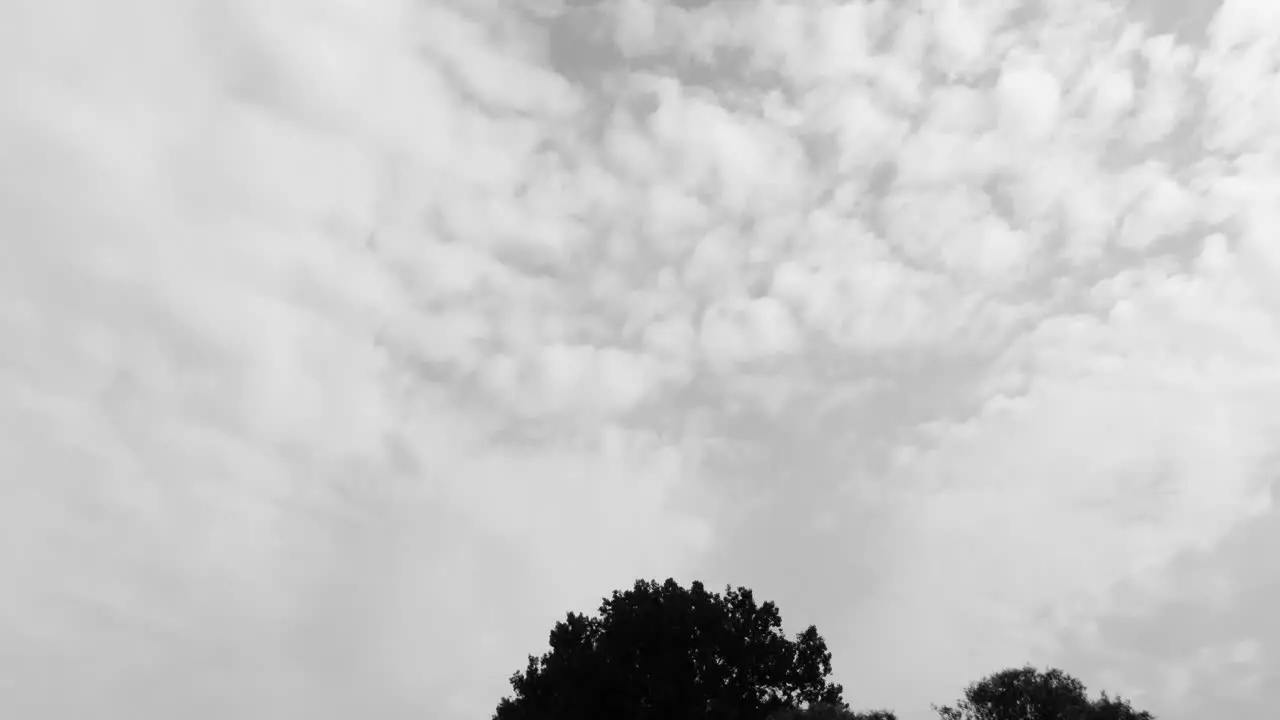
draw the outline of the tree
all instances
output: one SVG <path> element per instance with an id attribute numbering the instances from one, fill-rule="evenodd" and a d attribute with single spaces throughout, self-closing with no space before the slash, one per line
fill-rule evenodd
<path id="1" fill-rule="evenodd" d="M 1104 692 L 1099 700 L 1090 700 L 1084 684 L 1056 668 L 1041 672 L 1029 666 L 1001 671 L 969 686 L 955 707 L 933 707 L 942 720 L 1155 720 L 1150 713 L 1134 710 L 1127 700 L 1110 697 Z"/>
<path id="2" fill-rule="evenodd" d="M 831 653 L 813 625 L 790 641 L 782 632 L 779 611 L 772 601 L 758 606 L 749 588 L 728 589 L 722 595 L 708 592 L 697 580 L 686 590 L 670 578 L 663 583 L 638 580 L 630 591 L 615 591 L 600 604 L 598 618 L 571 612 L 549 632 L 550 651 L 539 657 L 529 656 L 526 668 L 509 678 L 514 694 L 501 700 L 492 720 L 764 720 L 771 712 L 820 702 L 844 707 L 842 686 L 825 681 L 831 670 Z"/>

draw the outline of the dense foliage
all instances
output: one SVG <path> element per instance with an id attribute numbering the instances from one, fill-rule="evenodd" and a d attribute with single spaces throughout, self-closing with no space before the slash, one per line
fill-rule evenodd
<path id="1" fill-rule="evenodd" d="M 1150 713 L 1134 710 L 1127 700 L 1112 698 L 1103 693 L 1100 700 L 1090 700 L 1085 687 L 1080 681 L 1056 669 L 1040 672 L 1029 666 L 1001 671 L 970 685 L 956 706 L 934 707 L 942 720 L 1155 720 Z"/>
<path id="2" fill-rule="evenodd" d="M 492 720 L 897 720 L 892 711 L 853 712 L 844 700 L 842 685 L 830 683 L 831 653 L 813 625 L 789 640 L 782 632 L 779 611 L 771 601 L 758 605 L 748 588 L 726 588 L 724 594 L 710 593 L 696 580 L 687 590 L 669 578 L 663 583 L 642 580 L 602 601 L 596 618 L 571 612 L 550 631 L 550 650 L 539 657 L 529 656 L 526 668 L 509 679 L 514 694 L 501 700 Z M 1091 700 L 1082 682 L 1054 668 L 1043 672 L 1026 666 L 1000 671 L 970 685 L 954 706 L 933 706 L 941 720 L 1155 720 L 1149 712 L 1135 710 L 1127 700 L 1103 695 Z"/>
<path id="3" fill-rule="evenodd" d="M 763 720 L 776 711 L 818 702 L 844 707 L 841 686 L 825 681 L 831 670 L 831 653 L 813 625 L 791 640 L 782 633 L 779 611 L 771 601 L 758 606 L 749 588 L 727 589 L 723 595 L 709 592 L 696 580 L 687 590 L 670 578 L 661 585 L 654 581 L 637 581 L 631 590 L 615 592 L 600 605 L 598 618 L 570 612 L 550 633 L 550 651 L 540 657 L 530 656 L 525 670 L 510 677 L 514 696 L 501 700 L 493 720 L 694 720 Z"/>

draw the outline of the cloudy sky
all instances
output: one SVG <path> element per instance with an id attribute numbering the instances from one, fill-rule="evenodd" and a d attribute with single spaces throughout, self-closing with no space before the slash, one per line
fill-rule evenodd
<path id="1" fill-rule="evenodd" d="M 1056 666 L 1172 720 L 1271 718 L 1280 699 L 1280 517 L 1272 507 L 1280 453 L 1280 242 L 1280 4 L 1267 0 L 959 0 L 783 2 L 407 0 L 5 0 L 0 6 L 0 672 L 0 715 L 31 718 L 487 718 L 528 653 L 541 653 L 553 622 L 639 577 L 747 586 L 779 604 L 789 634 L 815 623 L 830 644 L 849 702 L 921 720 L 981 675 L 1022 662 Z"/>

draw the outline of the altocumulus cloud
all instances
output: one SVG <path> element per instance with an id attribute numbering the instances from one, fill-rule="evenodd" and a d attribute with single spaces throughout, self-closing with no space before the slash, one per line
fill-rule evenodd
<path id="1" fill-rule="evenodd" d="M 1271 3 L 1226 0 L 1203 32 L 1189 33 L 1143 3 L 1062 2 L 566 3 L 123 2 L 16 1 L 0 12 L 2 262 L 0 266 L 0 538 L 3 708 L 28 717 L 483 717 L 558 616 L 642 575 L 745 584 L 780 603 L 793 630 L 814 621 L 829 639 L 851 700 L 919 718 L 981 674 L 1018 662 L 1059 663 L 1174 720 L 1212 713 L 1263 718 L 1276 701 L 1275 564 L 1256 548 L 1280 536 L 1271 506 L 1280 402 L 1280 251 L 1267 233 L 1280 219 L 1276 13 Z"/>

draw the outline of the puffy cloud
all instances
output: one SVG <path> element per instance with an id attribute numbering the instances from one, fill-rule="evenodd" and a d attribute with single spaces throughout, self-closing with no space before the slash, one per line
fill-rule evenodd
<path id="1" fill-rule="evenodd" d="M 895 190 L 881 205 L 890 237 L 909 259 L 918 264 L 938 266 L 955 275 L 967 278 L 977 276 L 986 288 L 1018 283 L 1026 278 L 1028 266 L 1036 250 L 1034 236 L 1014 230 L 994 212 L 986 195 L 976 188 L 928 191 Z"/>
<path id="2" fill-rule="evenodd" d="M 993 25 L 1000 20 L 998 3 L 978 4 L 963 3 L 958 0 L 948 0 L 939 4 L 936 10 L 931 14 L 932 34 L 935 44 L 934 64 L 937 69 L 951 77 L 970 78 L 983 70 L 990 57 L 987 51 L 991 40 L 990 36 Z"/>
<path id="3" fill-rule="evenodd" d="M 654 94 L 658 105 L 647 121 L 658 147 L 669 157 L 686 185 L 713 194 L 717 206 L 730 213 L 741 214 L 758 211 L 792 201 L 805 190 L 804 159 L 796 140 L 769 124 L 731 113 L 704 93 L 692 94 L 685 91 L 679 82 L 670 78 L 641 76 L 636 83 Z"/>
<path id="4" fill-rule="evenodd" d="M 1010 137 L 1033 143 L 1046 139 L 1056 126 L 1061 106 L 1061 90 L 1058 79 L 1027 55 L 1010 55 L 1002 65 L 995 89 L 998 98 L 999 128 Z"/>
<path id="5" fill-rule="evenodd" d="M 1225 2 L 1204 47 L 1149 35 L 1108 3 L 1056 3 L 1025 13 L 1004 2 L 700 3 L 541 4 L 513 12 L 499 4 L 250 3 L 20 3 L 0 32 L 0 76 L 9 90 L 0 122 L 0 206 L 8 251 L 0 269 L 2 477 L 3 536 L 0 558 L 22 588 L 2 609 L 16 708 L 51 718 L 128 707 L 136 714 L 474 716 L 488 711 L 556 618 L 640 577 L 693 576 L 751 586 L 782 605 L 789 623 L 819 625 L 853 699 L 919 718 L 983 673 L 1025 660 L 1060 661 L 1083 647 L 1081 676 L 1148 688 L 1143 700 L 1169 719 L 1213 677 L 1208 664 L 1239 662 L 1235 702 L 1267 707 L 1273 638 L 1242 646 L 1240 629 L 1207 632 L 1200 646 L 1140 652 L 1124 631 L 1145 623 L 1172 635 L 1161 609 L 1176 601 L 1265 617 L 1241 600 L 1245 577 L 1265 571 L 1235 536 L 1267 518 L 1277 414 L 1276 182 L 1267 130 L 1275 95 L 1266 3 Z M 1192 554 L 1235 568 L 1214 582 L 1176 570 Z M 568 68 L 591 49 L 608 63 Z"/>
<path id="6" fill-rule="evenodd" d="M 803 82 L 822 81 L 839 81 L 866 71 L 875 58 L 874 46 L 889 21 L 889 7 L 888 3 L 828 3 L 814 8 L 810 20 L 815 36 L 812 45 L 801 40 L 793 45 L 789 52 L 776 59 L 774 64 L 783 64 Z M 806 47 L 812 55 L 805 57 Z M 792 21 L 791 26 L 798 24 Z"/>
<path id="7" fill-rule="evenodd" d="M 1246 0 L 1224 2 L 1210 25 L 1208 46 L 1196 65 L 1195 75 L 1205 86 L 1205 111 L 1204 144 L 1209 151 L 1224 153 L 1239 152 L 1272 145 L 1266 128 L 1276 114 L 1276 84 L 1274 80 L 1275 40 L 1259 30 L 1271 26 L 1274 11 L 1263 4 Z"/>
<path id="8" fill-rule="evenodd" d="M 1129 191 L 1125 195 L 1139 195 L 1131 210 L 1124 216 L 1117 234 L 1117 240 L 1120 246 L 1145 249 L 1161 239 L 1191 230 L 1197 220 L 1197 199 L 1162 168 L 1148 165 L 1139 169 L 1140 174 L 1130 177 L 1134 183 L 1145 187 L 1137 192 Z"/>
<path id="9" fill-rule="evenodd" d="M 657 369 L 648 357 L 617 348 L 562 343 L 541 346 L 532 356 L 518 358 L 503 353 L 488 358 L 481 372 L 483 385 L 509 408 L 529 417 L 566 414 L 573 416 L 615 415 L 627 412 L 644 399 L 658 382 Z"/>
<path id="10" fill-rule="evenodd" d="M 659 29 L 659 14 L 669 6 L 646 0 L 628 0 L 615 12 L 616 20 L 615 42 L 622 53 L 628 56 L 647 55 L 661 48 L 663 35 Z"/>
<path id="11" fill-rule="evenodd" d="M 1089 77 L 1086 81 L 1090 96 L 1088 103 L 1090 119 L 1101 129 L 1108 131 L 1112 130 L 1117 121 L 1129 111 L 1135 101 L 1135 83 L 1131 69 L 1120 63 L 1101 62 L 1089 71 Z"/>
<path id="12" fill-rule="evenodd" d="M 1200 689 L 1201 678 L 1207 675 L 1214 676 L 1222 684 L 1215 688 L 1216 693 L 1239 696 L 1254 694 L 1263 674 L 1257 670 L 1261 654 L 1260 645 L 1256 640 L 1243 639 L 1234 642 L 1204 647 L 1189 657 L 1166 665 L 1163 669 L 1163 691 L 1175 701 L 1188 701 L 1192 692 Z"/>
<path id="13" fill-rule="evenodd" d="M 716 303 L 707 309 L 702 320 L 700 339 L 703 355 L 710 364 L 717 365 L 791 354 L 800 348 L 802 341 L 800 332 L 793 320 L 788 307 L 773 297 L 749 299 L 740 298 Z"/>
<path id="14" fill-rule="evenodd" d="M 803 116 L 809 119 L 805 126 L 810 132 L 831 138 L 835 145 L 833 163 L 835 171 L 844 177 L 856 178 L 878 164 L 892 159 L 896 148 L 909 132 L 909 122 L 896 114 L 874 95 L 860 91 L 859 85 L 850 81 L 821 86 L 805 94 L 799 106 Z"/>
<path id="15" fill-rule="evenodd" d="M 1098 617 L 1124 608 L 1121 583 L 1140 583 L 1147 593 L 1180 593 L 1158 582 L 1165 568 L 1187 550 L 1212 548 L 1244 519 L 1268 512 L 1270 478 L 1259 472 L 1276 420 L 1263 409 L 1280 388 L 1273 366 L 1277 339 L 1268 317 L 1239 292 L 1240 277 L 1229 273 L 1218 278 L 1155 275 L 1114 293 L 1116 301 L 1109 320 L 1064 319 L 1045 322 L 1018 347 L 1018 361 L 1006 369 L 1005 391 L 988 402 L 980 414 L 961 424 L 935 426 L 921 453 L 904 460 L 894 476 L 913 487 L 900 506 L 910 530 L 904 530 L 893 577 L 862 619 L 853 621 L 858 634 L 877 631 L 889 617 L 918 614 L 936 618 L 930 630 L 959 642 L 950 654 L 937 655 L 931 640 L 898 640 L 900 659 L 923 663 L 925 676 L 955 685 L 964 683 L 962 667 L 998 665 L 1011 654 L 1048 663 L 1061 639 Z M 965 601 L 940 607 L 928 601 L 944 589 L 964 588 Z M 912 688 L 934 682 L 890 680 Z"/>
<path id="16" fill-rule="evenodd" d="M 9 260 L 2 268 L 6 356 L 0 389 L 4 477 L 4 563 L 22 590 L 4 604 L 5 668 L 16 683 L 10 708 L 52 718 L 131 707 L 136 715 L 470 715 L 493 703 L 509 665 L 534 645 L 551 617 L 639 574 L 672 572 L 669 552 L 706 544 L 705 527 L 673 525 L 666 495 L 696 468 L 664 439 L 607 423 L 653 392 L 654 361 L 601 337 L 576 288 L 554 284 L 581 264 L 583 224 L 611 202 L 597 163 L 573 177 L 545 157 L 578 98 L 565 81 L 537 66 L 535 50 L 485 20 L 438 7 L 389 4 L 364 12 L 344 5 L 131 3 L 104 14 L 81 3 L 19 3 L 5 27 L 6 110 L 0 129 L 7 168 L 0 182 Z M 500 597 L 505 582 L 525 585 L 535 604 L 490 616 L 490 627 L 469 641 L 470 613 Z M 498 357 L 510 357 L 527 386 L 489 388 L 482 382 Z M 577 545 L 600 549 L 582 583 L 556 559 Z M 532 408 L 555 437 L 510 438 L 510 424 Z M 535 517 L 544 546 L 523 544 Z M 644 537 L 658 524 L 672 530 L 661 539 Z M 539 630 L 509 641 L 514 626 Z M 437 649 L 456 648 L 445 666 Z"/>
<path id="17" fill-rule="evenodd" d="M 771 293 L 795 306 L 801 318 L 837 344 L 871 350 L 909 346 L 925 341 L 929 328 L 925 327 L 928 308 L 924 294 L 932 284 L 929 277 L 889 261 L 859 263 L 854 266 L 830 264 L 804 264 L 788 260 L 779 266 L 773 278 Z"/>
<path id="18" fill-rule="evenodd" d="M 1129 127 L 1132 142 L 1138 145 L 1159 142 L 1166 139 L 1189 112 L 1185 96 L 1188 92 L 1186 76 L 1192 65 L 1193 52 L 1189 47 L 1176 45 L 1172 37 L 1167 35 L 1149 39 L 1143 46 L 1141 52 L 1146 63 L 1147 75 L 1139 104 L 1140 110 Z"/>

